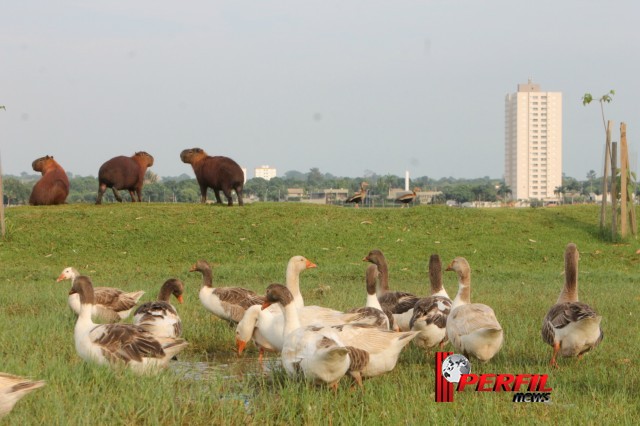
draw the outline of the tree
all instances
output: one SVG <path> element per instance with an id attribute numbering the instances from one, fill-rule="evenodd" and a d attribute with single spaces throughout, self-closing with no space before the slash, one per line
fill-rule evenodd
<path id="1" fill-rule="evenodd" d="M 496 193 L 502 200 L 510 198 L 512 194 L 512 190 L 511 189 L 505 182 L 501 182 L 496 192 Z"/>
<path id="2" fill-rule="evenodd" d="M 596 172 L 593 170 L 591 170 L 587 173 L 586 178 L 588 179 L 589 183 L 589 192 L 593 192 L 593 182 L 597 177 Z"/>

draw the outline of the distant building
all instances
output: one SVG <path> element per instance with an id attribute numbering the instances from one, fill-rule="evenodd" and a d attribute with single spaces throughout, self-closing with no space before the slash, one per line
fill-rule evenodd
<path id="1" fill-rule="evenodd" d="M 268 181 L 273 178 L 277 176 L 277 170 L 274 168 L 272 168 L 267 165 L 263 165 L 259 167 L 254 169 L 256 179 L 257 178 L 262 178 Z"/>
<path id="2" fill-rule="evenodd" d="M 505 100 L 505 182 L 512 192 L 512 197 L 516 200 L 525 200 L 534 199 L 547 200 L 557 198 L 553 191 L 562 184 L 562 92 L 542 92 L 539 85 L 530 81 L 525 84 L 519 84 L 517 93 L 507 94 Z"/>

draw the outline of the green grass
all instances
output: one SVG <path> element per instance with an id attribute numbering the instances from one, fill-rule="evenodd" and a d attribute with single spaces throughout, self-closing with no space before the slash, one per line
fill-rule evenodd
<path id="1" fill-rule="evenodd" d="M 599 239 L 597 206 L 570 206 L 545 209 L 460 209 L 424 206 L 407 209 L 360 209 L 280 203 L 263 203 L 231 208 L 207 205 L 142 204 L 70 205 L 51 207 L 17 207 L 6 210 L 7 236 L 0 244 L 0 370 L 47 381 L 47 386 L 22 399 L 3 421 L 9 424 L 418 424 L 444 422 L 491 424 L 503 423 L 530 424 L 635 424 L 640 416 L 639 321 L 640 245 L 636 239 L 614 244 Z M 474 373 L 548 373 L 552 404 L 513 404 L 511 394 L 456 392 L 454 404 L 434 403 L 434 356 L 409 345 L 393 372 L 365 381 L 365 393 L 350 390 L 349 380 L 342 380 L 338 394 L 285 377 L 280 370 L 261 375 L 253 346 L 240 362 L 234 358 L 234 328 L 211 316 L 198 301 L 201 276 L 187 271 L 199 257 L 213 262 L 216 285 L 239 285 L 261 292 L 271 282 L 284 282 L 286 263 L 291 256 L 301 254 L 318 264 L 318 268 L 304 272 L 300 281 L 306 303 L 345 309 L 365 304 L 364 257 L 373 247 L 383 250 L 389 263 L 391 288 L 425 295 L 428 287 L 427 267 L 430 254 L 438 253 L 446 264 L 456 256 L 466 256 L 472 268 L 472 301 L 492 305 L 505 331 L 505 347 L 488 365 L 473 364 Z M 200 372 L 179 367 L 148 378 L 84 363 L 74 351 L 73 332 L 75 317 L 67 305 L 68 283 L 55 283 L 55 279 L 65 266 L 75 266 L 98 285 L 148 291 L 143 300 L 155 299 L 161 284 L 169 277 L 180 277 L 187 286 L 184 304 L 178 306 L 190 346 L 180 355 L 180 365 L 199 362 Z M 552 351 L 540 338 L 540 322 L 559 294 L 563 281 L 563 253 L 567 242 L 575 242 L 581 253 L 579 277 L 580 299 L 596 308 L 603 316 L 604 342 L 581 360 L 560 358 L 561 369 L 552 372 L 547 365 Z M 457 290 L 456 277 L 446 271 L 443 282 L 452 298 Z"/>

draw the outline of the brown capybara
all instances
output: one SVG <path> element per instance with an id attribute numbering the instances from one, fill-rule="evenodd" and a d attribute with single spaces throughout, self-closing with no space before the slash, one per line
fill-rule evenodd
<path id="1" fill-rule="evenodd" d="M 123 202 L 117 190 L 128 190 L 131 197 L 131 201 L 135 203 L 134 190 L 137 195 L 137 201 L 141 203 L 141 196 L 144 178 L 147 168 L 152 166 L 154 162 L 153 156 L 141 150 L 130 157 L 124 156 L 118 156 L 111 159 L 104 163 L 100 168 L 98 173 L 99 189 L 96 204 L 101 204 L 103 195 L 107 188 L 111 188 L 115 197 L 118 202 Z"/>
<path id="2" fill-rule="evenodd" d="M 207 189 L 211 187 L 214 192 L 217 203 L 221 204 L 220 190 L 222 191 L 227 199 L 229 207 L 233 205 L 232 195 L 231 191 L 235 190 L 238 200 L 238 205 L 243 206 L 243 200 L 242 196 L 244 181 L 244 172 L 236 162 L 230 158 L 222 156 L 210 156 L 200 148 L 184 149 L 180 155 L 181 160 L 185 163 L 191 164 L 201 191 L 201 201 L 205 204 L 207 197 Z"/>
<path id="3" fill-rule="evenodd" d="M 64 169 L 55 161 L 53 156 L 47 156 L 39 158 L 33 161 L 32 165 L 33 171 L 41 172 L 42 177 L 34 186 L 31 193 L 29 201 L 30 205 L 53 205 L 64 204 L 69 193 L 69 182 L 68 177 Z"/>

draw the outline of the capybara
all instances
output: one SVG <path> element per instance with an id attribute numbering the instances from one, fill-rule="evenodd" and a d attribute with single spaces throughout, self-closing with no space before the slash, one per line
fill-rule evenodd
<path id="1" fill-rule="evenodd" d="M 96 204 L 101 204 L 103 195 L 107 188 L 111 188 L 115 197 L 118 202 L 123 202 L 117 190 L 127 189 L 131 197 L 131 201 L 135 203 L 134 190 L 137 195 L 137 201 L 140 202 L 144 178 L 147 168 L 152 166 L 154 162 L 153 156 L 141 150 L 130 157 L 124 156 L 118 156 L 111 159 L 104 163 L 100 168 L 98 173 L 99 189 Z"/>
<path id="2" fill-rule="evenodd" d="M 31 193 L 29 201 L 30 205 L 56 205 L 65 203 L 67 197 L 69 193 L 69 182 L 68 177 L 64 169 L 55 161 L 53 156 L 47 156 L 39 158 L 33 161 L 32 165 L 33 171 L 41 172 L 42 177 L 34 186 Z"/>
<path id="3" fill-rule="evenodd" d="M 244 172 L 236 162 L 230 158 L 222 156 L 210 156 L 200 148 L 184 149 L 180 155 L 181 160 L 185 163 L 191 164 L 201 191 L 201 201 L 205 204 L 207 197 L 207 189 L 211 187 L 214 192 L 217 203 L 221 204 L 220 190 L 222 191 L 227 199 L 229 207 L 233 205 L 232 195 L 231 191 L 235 190 L 238 200 L 238 205 L 243 206 L 243 200 L 242 196 L 244 181 Z"/>

